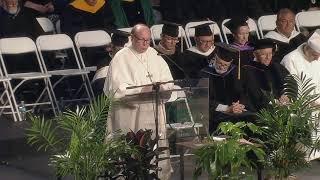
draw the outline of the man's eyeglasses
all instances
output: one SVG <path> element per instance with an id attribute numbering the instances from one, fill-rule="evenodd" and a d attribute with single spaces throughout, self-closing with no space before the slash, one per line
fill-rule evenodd
<path id="1" fill-rule="evenodd" d="M 207 40 L 209 41 L 201 40 L 199 38 L 199 42 L 202 44 L 213 44 L 214 42 L 214 40 Z"/>
<path id="2" fill-rule="evenodd" d="M 146 40 L 148 39 L 139 38 L 135 35 L 132 36 L 136 39 L 137 39 L 138 42 L 145 43 L 150 43 L 151 40 L 150 39 Z"/>
<path id="3" fill-rule="evenodd" d="M 174 38 L 166 36 L 164 36 L 164 38 L 166 41 L 175 42 L 179 42 L 179 38 Z"/>

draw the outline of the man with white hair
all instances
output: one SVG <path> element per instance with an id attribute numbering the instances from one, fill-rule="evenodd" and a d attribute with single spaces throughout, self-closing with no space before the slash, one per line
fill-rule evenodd
<path id="1" fill-rule="evenodd" d="M 292 74 L 300 75 L 302 72 L 308 78 L 312 78 L 312 82 L 316 87 L 313 93 L 319 94 L 320 92 L 320 72 L 319 74 L 320 66 L 320 31 L 318 30 L 314 32 L 307 42 L 301 45 L 295 50 L 285 56 L 281 63 L 282 65 L 286 67 L 288 71 Z M 314 155 L 313 153 L 309 159 L 310 160 L 320 158 L 320 153 L 318 150 Z M 314 138 L 319 138 L 319 133 L 320 127 L 317 127 L 317 130 L 318 134 L 314 134 Z M 315 100 L 315 105 L 320 105 L 320 99 Z M 320 112 L 313 112 L 318 114 Z"/>
<path id="2" fill-rule="evenodd" d="M 150 47 L 151 33 L 150 29 L 145 24 L 138 24 L 133 27 L 131 34 L 131 40 L 132 44 L 128 47 L 125 47 L 116 53 L 111 62 L 108 70 L 108 74 L 105 83 L 104 92 L 108 95 L 113 94 L 116 99 L 120 99 L 129 95 L 152 92 L 153 88 L 152 84 L 159 82 L 165 82 L 172 81 L 173 79 L 168 66 L 164 59 L 160 56 L 156 50 Z M 109 133 L 120 129 L 124 132 L 132 131 L 136 132 L 141 129 L 152 129 L 154 133 L 156 129 L 155 116 L 155 104 L 147 100 L 146 101 L 137 98 L 135 101 L 127 101 L 125 105 L 121 105 L 114 107 L 111 113 L 111 117 L 108 121 L 108 127 Z M 159 120 L 158 124 L 160 137 L 159 144 L 161 146 L 167 146 L 165 114 L 163 103 L 159 107 L 159 111 L 158 116 Z M 159 161 L 159 165 L 162 169 L 159 174 L 159 178 L 162 180 L 166 180 L 170 178 L 170 160 Z M 160 90 L 168 90 L 172 88 L 172 83 L 160 85 Z M 131 88 L 129 87 L 148 85 L 143 87 Z"/>
<path id="3" fill-rule="evenodd" d="M 4 0 L 2 1 L 2 5 L 0 8 L 0 38 L 7 37 L 27 36 L 35 39 L 42 31 L 40 26 L 36 19 L 31 16 L 26 12 L 24 7 L 22 7 L 19 0 Z"/>

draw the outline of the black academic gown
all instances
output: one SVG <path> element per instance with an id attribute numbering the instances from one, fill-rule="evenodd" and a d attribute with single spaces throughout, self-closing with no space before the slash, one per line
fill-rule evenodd
<path id="1" fill-rule="evenodd" d="M 270 64 L 268 67 L 258 62 L 254 61 L 250 65 L 246 65 L 241 68 L 241 87 L 242 85 L 241 94 L 241 101 L 247 105 L 247 109 L 253 112 L 256 112 L 266 107 L 270 101 L 270 99 L 264 92 L 268 93 L 267 94 L 272 92 L 274 97 L 278 98 L 282 95 L 283 91 L 284 81 L 285 77 L 290 73 L 283 66 L 275 62 Z"/>
<path id="2" fill-rule="evenodd" d="M 70 5 L 67 6 L 64 10 L 60 18 L 61 18 L 61 31 L 67 34 L 71 37 L 75 37 L 74 36 L 77 32 L 91 30 L 104 30 L 109 29 L 114 27 L 114 16 L 112 12 L 111 5 L 111 3 L 106 2 L 104 6 L 99 9 L 96 13 L 92 13 L 77 9 Z"/>
<path id="3" fill-rule="evenodd" d="M 222 74 L 217 73 L 214 67 L 207 67 L 201 70 L 201 78 L 209 78 L 209 132 L 212 133 L 218 127 L 219 123 L 226 121 L 238 121 L 239 116 L 217 111 L 216 110 L 219 104 L 224 105 L 230 105 L 234 102 L 236 102 L 240 99 L 240 95 L 241 91 L 239 81 L 237 78 L 237 66 L 232 65 L 227 72 Z"/>
<path id="4" fill-rule="evenodd" d="M 179 60 L 179 64 L 183 69 L 185 73 L 186 78 L 196 79 L 200 78 L 200 71 L 204 68 L 208 66 L 210 61 L 214 58 L 216 52 L 215 50 L 210 54 L 207 56 L 188 50 L 186 50 L 182 55 L 180 59 Z"/>
<path id="5" fill-rule="evenodd" d="M 159 53 L 159 54 L 166 62 L 167 63 L 171 73 L 174 80 L 183 79 L 185 78 L 185 72 L 184 72 L 182 67 L 179 64 L 179 60 L 182 54 L 180 51 L 176 50 L 175 54 L 167 55 L 163 53 L 156 47 L 155 48 Z"/>
<path id="6" fill-rule="evenodd" d="M 284 43 L 286 42 L 279 41 L 275 39 L 271 39 L 276 42 L 277 48 L 275 54 L 273 58 L 273 61 L 279 63 L 282 61 L 283 57 L 300 46 L 302 44 L 307 41 L 307 39 L 304 35 L 300 33 L 300 34 L 296 36 L 289 41 L 289 43 Z"/>

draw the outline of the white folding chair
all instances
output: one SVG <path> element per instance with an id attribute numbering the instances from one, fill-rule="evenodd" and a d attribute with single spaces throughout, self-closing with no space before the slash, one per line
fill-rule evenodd
<path id="1" fill-rule="evenodd" d="M 83 58 L 82 51 L 81 53 L 81 48 L 85 48 L 94 47 L 105 46 L 111 43 L 111 39 L 110 35 L 106 32 L 102 30 L 99 30 L 95 31 L 89 31 L 79 32 L 76 34 L 74 39 L 75 41 L 76 46 L 82 66 L 84 69 L 95 72 L 97 69 L 97 67 L 95 66 L 88 67 L 85 65 L 85 61 Z"/>
<path id="2" fill-rule="evenodd" d="M 173 89 L 177 91 L 172 91 L 172 93 L 170 99 L 166 102 L 169 103 L 178 102 L 182 102 L 185 104 L 189 118 L 189 122 L 185 123 L 167 123 L 166 126 L 169 129 L 173 129 L 178 131 L 180 130 L 187 129 L 191 129 L 193 128 L 196 135 L 199 135 L 199 128 L 203 127 L 203 125 L 199 123 L 195 123 L 189 105 L 185 92 L 182 90 L 180 86 L 174 85 Z"/>
<path id="3" fill-rule="evenodd" d="M 38 17 L 40 18 L 36 18 L 36 19 L 45 33 L 49 33 L 52 34 L 56 33 L 54 24 L 52 22 L 50 19 L 43 17 Z"/>
<path id="4" fill-rule="evenodd" d="M 89 71 L 82 68 L 76 53 L 75 48 L 73 42 L 70 37 L 64 34 L 55 34 L 53 35 L 46 35 L 40 36 L 38 37 L 36 42 L 40 57 L 41 60 L 44 65 L 44 68 L 45 72 L 46 72 L 54 77 L 59 77 L 59 78 L 55 83 L 53 86 L 53 89 L 61 82 L 66 78 L 78 76 L 79 77 L 80 76 L 82 80 L 83 85 L 84 85 L 87 98 L 81 98 L 68 100 L 71 101 L 87 100 L 91 101 L 94 97 L 93 90 L 92 90 L 88 76 Z M 44 58 L 43 53 L 46 52 L 51 52 L 58 51 L 60 50 L 71 50 L 74 57 L 75 63 L 75 67 L 71 68 L 56 69 L 48 70 L 48 66 Z M 77 93 L 75 94 L 77 95 L 79 91 L 80 93 L 81 88 L 79 88 Z"/>
<path id="5" fill-rule="evenodd" d="M 299 12 L 296 16 L 296 25 L 299 32 L 300 32 L 300 27 L 305 27 L 307 28 L 320 26 L 320 11 L 318 10 L 316 11 L 309 11 Z"/>
<path id="6" fill-rule="evenodd" d="M 18 112 L 18 110 L 17 103 L 12 103 L 17 101 L 16 100 L 12 89 L 12 87 L 10 82 L 11 78 L 5 77 L 2 71 L 3 67 L 1 67 L 0 70 L 0 83 L 3 87 L 3 88 L 0 93 L 0 99 L 1 103 L 0 107 L 1 111 L 0 110 L 0 115 L 4 114 L 4 110 L 9 109 L 10 109 L 11 112 L 8 113 L 12 114 L 12 115 L 15 122 L 20 120 L 20 114 L 16 112 Z M 6 104 L 9 103 L 8 105 Z"/>
<path id="7" fill-rule="evenodd" d="M 163 24 L 156 24 L 158 25 L 154 25 L 150 28 L 151 30 L 151 35 L 153 46 L 156 46 L 156 42 L 160 40 L 161 38 L 161 36 Z M 179 32 L 178 37 L 182 39 L 183 38 L 186 43 L 187 48 L 190 48 L 190 44 L 187 38 L 185 31 L 182 26 L 179 26 Z"/>
<path id="8" fill-rule="evenodd" d="M 22 87 L 26 83 L 29 81 L 38 80 L 44 80 L 44 89 L 40 94 L 35 102 L 25 104 L 26 107 L 31 106 L 33 111 L 36 106 L 43 105 L 51 105 L 54 113 L 57 116 L 56 107 L 59 112 L 56 99 L 54 95 L 52 86 L 49 77 L 51 76 L 44 71 L 43 66 L 40 60 L 38 52 L 35 44 L 33 40 L 27 37 L 21 37 L 17 38 L 8 38 L 0 39 L 0 55 L 1 63 L 3 67 L 4 76 L 13 80 L 17 80 L 19 83 L 13 86 L 13 90 L 12 91 L 14 96 L 18 88 Z M 23 54 L 26 53 L 34 53 L 36 58 L 35 65 L 34 69 L 39 69 L 39 71 L 20 73 L 8 72 L 6 65 L 6 58 L 3 57 L 3 55 L 16 55 Z M 19 107 L 16 102 L 16 98 L 13 98 L 12 102 L 15 108 Z M 44 95 L 48 95 L 49 101 L 44 101 L 47 100 Z M 18 115 L 20 121 L 22 120 L 20 115 Z M 22 60 L 28 61 L 28 59 L 24 59 Z M 42 97 L 44 99 L 41 103 Z M 17 63 L 16 66 L 20 66 Z"/>
<path id="9" fill-rule="evenodd" d="M 245 22 L 247 22 L 250 30 L 250 32 L 255 32 L 256 35 L 258 39 L 260 39 L 260 35 L 256 24 L 254 20 L 250 18 Z M 222 26 L 222 32 L 225 39 L 225 41 L 228 45 L 229 44 L 229 40 L 228 39 L 227 34 L 232 34 L 231 32 L 225 25 L 229 20 L 230 22 L 230 19 L 226 19 L 224 20 L 223 20 L 222 24 L 221 28 Z"/>
<path id="10" fill-rule="evenodd" d="M 131 33 L 131 31 L 133 27 L 130 27 L 126 28 L 119 28 L 118 30 L 124 31 L 130 33 Z"/>
<path id="11" fill-rule="evenodd" d="M 266 32 L 274 30 L 276 27 L 276 23 L 277 15 L 273 14 L 275 15 L 269 15 L 261 16 L 258 20 L 258 27 L 260 32 L 261 38 L 264 38 L 264 32 Z"/>
<path id="12" fill-rule="evenodd" d="M 195 33 L 195 28 L 192 27 L 202 24 L 209 23 L 214 23 L 210 25 L 210 27 L 214 35 L 218 35 L 221 42 L 224 42 L 222 37 L 220 29 L 217 23 L 213 21 L 199 21 L 197 22 L 190 22 L 186 24 L 185 29 L 188 41 L 189 41 L 191 47 L 192 46 L 193 46 L 191 38 L 194 37 Z"/>
<path id="13" fill-rule="evenodd" d="M 58 19 L 55 24 L 55 28 L 57 33 L 61 33 L 61 21 L 62 20 Z"/>

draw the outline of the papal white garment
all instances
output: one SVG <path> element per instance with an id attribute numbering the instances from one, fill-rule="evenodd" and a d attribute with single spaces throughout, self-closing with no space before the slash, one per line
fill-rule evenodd
<path id="1" fill-rule="evenodd" d="M 282 65 L 286 67 L 286 68 L 290 73 L 291 74 L 295 74 L 299 76 L 303 72 L 306 76 L 307 78 L 311 78 L 312 80 L 311 82 L 316 85 L 316 90 L 312 93 L 315 93 L 320 94 L 320 58 L 317 60 L 311 62 L 307 61 L 303 52 L 303 46 L 306 44 L 301 44 L 298 48 L 287 55 L 285 56 L 281 62 Z M 311 155 L 311 157 L 307 160 L 311 160 L 315 159 L 320 158 L 320 152 L 316 152 L 315 154 Z M 320 127 L 317 128 L 317 134 L 315 131 L 312 138 L 316 138 L 320 137 Z M 315 102 L 319 104 L 320 104 L 320 99 L 319 99 Z M 319 114 L 319 111 L 315 112 L 314 111 L 314 115 Z"/>
<path id="2" fill-rule="evenodd" d="M 112 60 L 109 67 L 104 89 L 105 94 L 114 93 L 114 98 L 122 98 L 127 95 L 140 93 L 142 88 L 126 89 L 131 86 L 137 86 L 149 84 L 157 82 L 165 82 L 173 80 L 168 66 L 163 58 L 159 56 L 157 51 L 150 47 L 143 53 L 138 53 L 131 47 L 126 47 L 119 51 Z M 120 129 L 125 132 L 132 130 L 135 132 L 141 129 L 152 129 L 155 133 L 155 104 L 149 101 L 136 101 L 129 106 L 123 105 L 114 107 L 111 113 L 111 119 L 108 120 L 108 131 L 114 131 Z M 162 103 L 159 107 L 159 134 L 162 141 L 158 141 L 160 146 L 168 146 L 166 138 L 166 126 L 164 106 Z M 170 160 L 162 162 L 158 165 L 163 169 L 160 173 L 159 177 L 162 179 L 168 179 L 170 176 Z M 168 90 L 173 87 L 173 83 L 164 84 L 164 89 Z"/>

